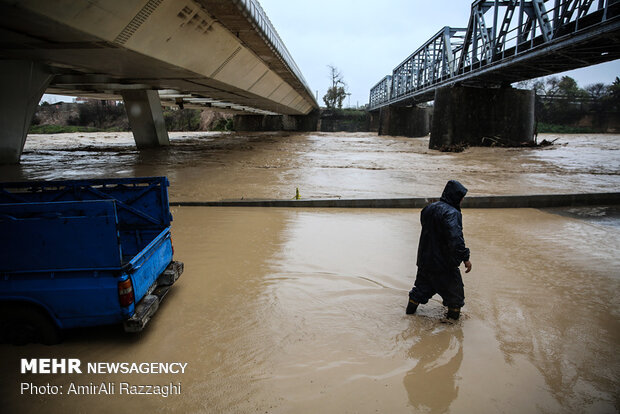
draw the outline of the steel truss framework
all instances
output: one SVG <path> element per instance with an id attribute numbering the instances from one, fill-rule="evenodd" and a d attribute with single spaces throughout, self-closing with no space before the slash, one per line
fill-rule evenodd
<path id="1" fill-rule="evenodd" d="M 496 86 L 560 72 L 620 58 L 620 0 L 477 0 L 472 3 L 469 22 L 467 28 L 444 27 L 371 89 L 369 110 L 391 104 L 407 104 L 432 100 L 437 87 L 459 83 Z"/>

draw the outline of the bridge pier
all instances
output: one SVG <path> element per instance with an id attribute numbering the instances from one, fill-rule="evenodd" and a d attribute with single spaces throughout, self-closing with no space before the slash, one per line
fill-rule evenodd
<path id="1" fill-rule="evenodd" d="M 533 141 L 535 129 L 535 95 L 534 91 L 505 88 L 478 88 L 457 86 L 440 88 L 435 91 L 434 111 L 429 148 L 436 149 L 457 144 L 465 144 L 475 146 L 486 146 L 495 143 L 503 145 L 511 145 Z"/>
<path id="2" fill-rule="evenodd" d="M 130 126 L 138 149 L 150 148 L 169 145 L 169 138 L 164 119 L 158 92 L 155 90 L 125 90 L 121 92 L 123 99 Z"/>
<path id="3" fill-rule="evenodd" d="M 415 106 L 411 107 L 405 107 L 387 106 L 380 109 L 378 115 L 378 120 L 376 112 L 373 116 L 370 124 L 375 124 L 378 122 L 378 135 L 404 136 L 411 137 L 422 137 L 428 135 L 430 131 L 431 120 L 433 111 L 432 108 L 423 108 Z"/>
<path id="4" fill-rule="evenodd" d="M 19 163 L 31 122 L 40 100 L 53 77 L 45 66 L 32 61 L 2 60 L 0 64 L 0 88 L 2 92 L 2 99 L 0 105 L 0 164 Z"/>
<path id="5" fill-rule="evenodd" d="M 234 130 L 242 132 L 271 131 L 316 131 L 319 120 L 319 111 L 316 110 L 307 115 L 235 115 L 233 119 Z"/>

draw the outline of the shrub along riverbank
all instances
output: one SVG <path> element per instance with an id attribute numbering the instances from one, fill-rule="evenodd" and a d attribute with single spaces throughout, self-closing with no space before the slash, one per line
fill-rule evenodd
<path id="1" fill-rule="evenodd" d="M 596 128 L 584 126 L 579 126 L 561 125 L 539 122 L 537 125 L 537 133 L 546 133 L 569 134 L 592 133 L 600 133 L 601 131 L 596 129 Z"/>
<path id="2" fill-rule="evenodd" d="M 123 103 L 119 101 L 106 101 L 90 99 L 79 103 L 59 103 L 51 104 L 44 102 L 40 104 L 35 114 L 29 133 L 36 134 L 46 134 L 84 132 L 111 132 L 130 131 L 129 123 Z M 221 131 L 232 130 L 232 114 L 219 112 L 208 109 L 203 110 L 190 108 L 181 109 L 175 108 L 164 108 L 163 113 L 164 120 L 168 131 Z"/>

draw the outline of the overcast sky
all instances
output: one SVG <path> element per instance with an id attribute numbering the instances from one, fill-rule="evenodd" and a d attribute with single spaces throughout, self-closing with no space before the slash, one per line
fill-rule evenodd
<path id="1" fill-rule="evenodd" d="M 343 105 L 348 106 L 365 105 L 368 101 L 370 88 L 374 85 L 444 26 L 467 27 L 472 0 L 266 0 L 259 0 L 264 9 L 302 72 L 313 93 L 318 92 L 319 104 L 323 105 L 322 97 L 331 83 L 327 65 L 333 65 L 340 69 L 351 94 Z M 620 74 L 620 60 L 565 73 L 576 79 L 581 88 L 598 81 L 609 84 Z M 53 96 L 46 95 L 43 99 L 54 100 Z"/>
<path id="2" fill-rule="evenodd" d="M 349 88 L 351 106 L 362 105 L 368 102 L 370 88 L 386 75 L 391 74 L 392 70 L 444 26 L 466 27 L 469 19 L 472 0 L 341 0 L 259 0 L 264 9 L 296 62 L 314 93 L 318 90 L 319 102 L 323 106 L 322 97 L 331 83 L 327 66 L 331 64 L 340 69 Z M 620 60 L 565 73 L 576 79 L 581 88 L 598 81 L 609 84 L 620 74 Z"/>

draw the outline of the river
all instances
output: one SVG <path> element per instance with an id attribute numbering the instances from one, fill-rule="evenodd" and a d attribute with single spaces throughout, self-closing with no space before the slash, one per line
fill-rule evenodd
<path id="1" fill-rule="evenodd" d="M 443 153 L 428 149 L 428 138 L 413 138 L 381 136 L 371 133 L 261 133 L 240 135 L 198 132 L 186 133 L 171 133 L 172 144 L 169 148 L 140 152 L 136 150 L 131 133 L 99 133 L 40 135 L 28 136 L 20 166 L 0 166 L 0 176 L 3 181 L 31 179 L 59 179 L 167 175 L 173 184 L 170 188 L 171 199 L 177 201 L 207 201 L 227 199 L 273 199 L 293 197 L 298 187 L 303 198 L 381 198 L 435 196 L 448 179 L 458 177 L 470 190 L 470 195 L 489 195 L 603 192 L 620 189 L 620 136 L 607 134 L 593 135 L 539 135 L 538 140 L 557 140 L 553 146 L 538 148 L 470 148 L 461 153 Z"/>
<path id="2" fill-rule="evenodd" d="M 463 209 L 464 235 L 472 253 L 473 272 L 464 275 L 466 302 L 461 320 L 454 324 L 441 323 L 444 310 L 437 295 L 415 315 L 404 315 L 408 292 L 415 278 L 415 253 L 420 232 L 419 209 L 320 209 L 173 207 L 173 236 L 176 259 L 185 262 L 185 271 L 143 333 L 128 336 L 118 327 L 73 330 L 61 345 L 0 346 L 2 412 L 203 412 L 212 413 L 475 412 L 616 413 L 620 408 L 620 271 L 620 228 L 611 208 L 602 206 L 572 212 L 529 209 Z M 29 137 L 21 165 L 0 167 L 1 180 L 81 178 L 168 175 L 172 201 L 197 201 L 293 197 L 298 187 L 303 198 L 362 198 L 438 196 L 448 178 L 459 179 L 476 195 L 620 191 L 620 137 L 615 135 L 539 136 L 549 140 L 559 138 L 554 146 L 534 149 L 471 148 L 454 155 L 427 150 L 428 138 L 379 137 L 374 134 L 270 133 L 243 135 L 203 133 L 172 134 L 172 147 L 159 151 L 135 151 L 129 134 L 76 134 Z M 19 374 L 21 358 L 79 358 L 84 366 L 90 362 L 179 362 L 188 364 L 183 374 Z M 120 394 L 122 382 L 146 385 L 181 384 L 179 393 L 168 396 Z M 114 395 L 68 395 L 70 385 L 116 383 Z M 21 383 L 62 385 L 62 395 L 20 394 Z"/>

